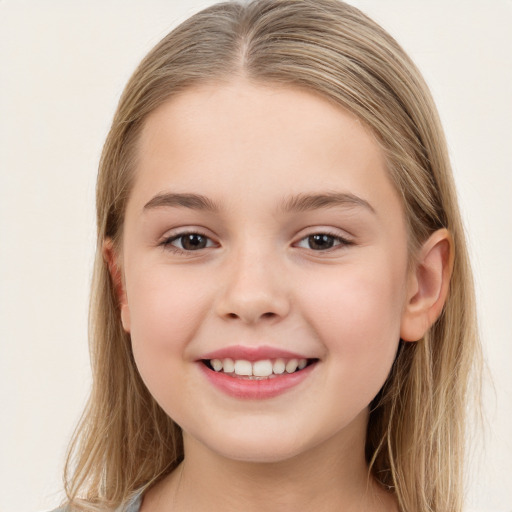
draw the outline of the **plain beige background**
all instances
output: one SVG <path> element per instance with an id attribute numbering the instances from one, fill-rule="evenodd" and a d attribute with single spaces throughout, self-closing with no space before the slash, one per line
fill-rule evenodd
<path id="1" fill-rule="evenodd" d="M 0 512 L 35 512 L 56 506 L 61 498 L 61 472 L 67 443 L 85 402 L 90 383 L 87 342 L 87 304 L 94 243 L 94 193 L 96 169 L 101 147 L 122 88 L 138 61 L 173 26 L 212 1 L 188 0 L 89 0 L 85 2 L 62 0 L 0 0 L 0 449 Z M 429 82 L 445 125 L 474 262 L 483 341 L 495 389 L 488 385 L 485 392 L 487 428 L 469 462 L 468 510 L 512 512 L 512 232 L 512 0 L 361 0 L 352 2 L 390 31 L 413 57 Z"/>

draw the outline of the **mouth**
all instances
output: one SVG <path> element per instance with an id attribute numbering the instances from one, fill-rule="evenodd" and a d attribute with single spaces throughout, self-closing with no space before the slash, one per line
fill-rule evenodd
<path id="1" fill-rule="evenodd" d="M 223 358 L 224 359 L 217 358 L 213 359 L 202 359 L 201 363 L 211 371 L 237 379 L 250 380 L 268 380 L 286 376 L 292 374 L 296 374 L 313 365 L 319 360 L 315 358 L 310 359 L 304 358 L 288 358 L 264 359 L 252 361 L 243 359 Z"/>
<path id="2" fill-rule="evenodd" d="M 300 384 L 311 378 L 320 360 L 316 358 L 305 358 L 300 355 L 266 347 L 253 348 L 241 347 L 231 347 L 205 355 L 196 362 L 209 383 L 216 389 L 224 394 L 237 400 L 264 400 L 274 398 L 295 388 L 304 389 Z"/>

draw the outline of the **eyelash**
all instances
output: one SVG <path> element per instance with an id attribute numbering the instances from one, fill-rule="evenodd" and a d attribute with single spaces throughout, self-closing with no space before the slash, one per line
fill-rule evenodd
<path id="1" fill-rule="evenodd" d="M 337 234 L 327 231 L 318 231 L 310 234 L 300 239 L 298 243 L 304 242 L 305 240 L 307 244 L 308 239 L 319 236 L 323 237 L 327 237 L 333 241 L 334 245 L 323 250 L 315 250 L 310 248 L 308 249 L 312 251 L 318 253 L 328 253 L 335 250 L 355 244 L 354 242 Z"/>
<path id="2" fill-rule="evenodd" d="M 160 243 L 160 246 L 177 254 L 191 255 L 204 249 L 215 247 L 215 243 L 209 244 L 209 242 L 212 242 L 211 238 L 199 231 L 185 231 L 167 238 Z M 329 253 L 338 249 L 349 246 L 354 245 L 354 242 L 339 235 L 328 231 L 319 231 L 310 234 L 302 238 L 294 245 L 296 246 L 302 242 L 306 241 L 307 244 L 309 239 L 310 244 L 312 238 L 317 236 L 328 237 L 334 245 L 325 249 L 316 250 L 309 247 L 310 248 L 303 247 L 317 253 Z M 174 242 L 190 235 L 194 235 L 206 239 L 206 246 L 195 250 L 182 248 L 173 245 Z"/>
<path id="3" fill-rule="evenodd" d="M 199 250 L 192 250 L 178 247 L 172 244 L 176 241 L 188 236 L 193 235 L 203 238 L 207 240 L 207 246 L 201 249 L 213 247 L 215 244 L 208 245 L 209 242 L 211 242 L 211 238 L 204 234 L 199 231 L 185 231 L 172 236 L 165 239 L 160 244 L 164 249 L 169 250 L 175 253 L 180 254 L 190 255 L 195 252 L 199 252 Z"/>

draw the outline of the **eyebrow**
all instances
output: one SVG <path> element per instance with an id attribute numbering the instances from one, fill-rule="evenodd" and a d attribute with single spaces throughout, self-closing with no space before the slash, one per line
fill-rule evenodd
<path id="1" fill-rule="evenodd" d="M 351 193 L 327 192 L 328 193 L 306 194 L 300 194 L 287 197 L 283 202 L 280 208 L 283 212 L 299 212 L 341 206 L 345 207 L 356 206 L 362 207 L 373 213 L 376 213 L 374 209 L 369 202 L 358 196 Z M 216 203 L 206 196 L 192 193 L 160 193 L 155 196 L 144 206 L 144 210 L 148 210 L 163 207 L 181 207 L 212 212 L 217 212 L 222 209 Z"/>
<path id="2" fill-rule="evenodd" d="M 310 194 L 300 194 L 288 197 L 283 204 L 282 209 L 286 212 L 294 212 L 313 210 L 339 206 L 347 207 L 354 206 L 362 207 L 375 214 L 376 212 L 369 202 L 358 196 L 351 193 L 327 192 L 328 193 Z"/>
<path id="3" fill-rule="evenodd" d="M 206 196 L 189 193 L 162 193 L 155 196 L 144 206 L 144 210 L 152 209 L 162 207 L 182 207 L 199 210 L 212 211 L 212 212 L 220 210 L 219 206 L 213 201 Z"/>

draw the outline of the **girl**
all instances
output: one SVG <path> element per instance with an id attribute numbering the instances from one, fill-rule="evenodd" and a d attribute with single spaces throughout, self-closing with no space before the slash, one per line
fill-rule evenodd
<path id="1" fill-rule="evenodd" d="M 125 89 L 104 148 L 97 185 L 98 246 L 91 310 L 94 384 L 90 400 L 72 444 L 66 472 L 67 510 L 144 512 L 234 510 L 460 511 L 462 506 L 462 457 L 468 376 L 478 354 L 471 273 L 443 134 L 429 91 L 415 67 L 393 39 L 358 10 L 336 0 L 257 0 L 246 3 L 221 3 L 195 15 L 163 39 L 142 62 Z"/>

